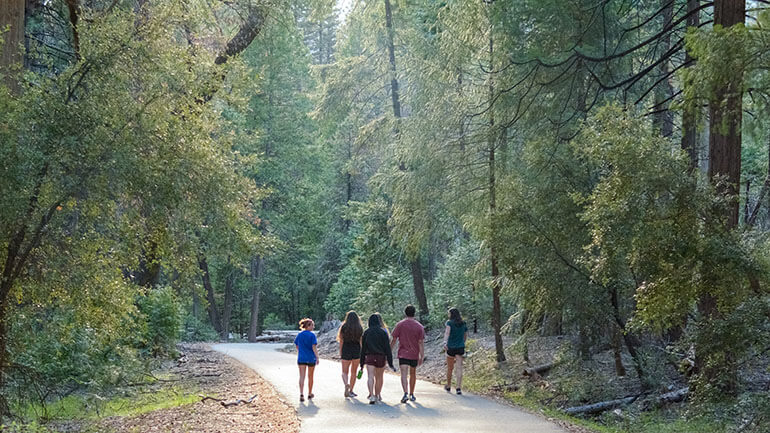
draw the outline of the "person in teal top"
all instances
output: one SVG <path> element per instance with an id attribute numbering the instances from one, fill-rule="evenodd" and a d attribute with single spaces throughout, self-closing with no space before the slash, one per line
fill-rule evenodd
<path id="1" fill-rule="evenodd" d="M 467 338 L 467 327 L 461 316 L 460 311 L 456 308 L 452 308 L 448 311 L 449 319 L 446 323 L 444 339 L 444 349 L 447 354 L 447 383 L 444 389 L 449 393 L 451 389 L 452 375 L 453 369 L 456 373 L 457 379 L 457 383 L 456 394 L 461 395 L 462 393 L 461 388 L 462 384 L 463 364 L 463 356 L 465 353 L 465 342 Z"/>

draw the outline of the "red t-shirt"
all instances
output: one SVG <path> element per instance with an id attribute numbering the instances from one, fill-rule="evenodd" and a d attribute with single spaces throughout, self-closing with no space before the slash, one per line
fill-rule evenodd
<path id="1" fill-rule="evenodd" d="M 420 341 L 424 340 L 425 334 L 424 327 L 415 319 L 408 318 L 398 322 L 391 335 L 399 340 L 399 345 L 397 357 L 412 360 L 418 360 L 419 356 L 419 345 Z"/>

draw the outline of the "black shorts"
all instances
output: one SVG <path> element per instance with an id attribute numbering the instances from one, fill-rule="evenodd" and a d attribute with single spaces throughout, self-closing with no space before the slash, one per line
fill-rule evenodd
<path id="1" fill-rule="evenodd" d="M 304 365 L 310 367 L 315 367 L 316 365 L 316 363 L 315 362 L 311 363 L 299 362 L 296 364 L 300 365 Z"/>
<path id="2" fill-rule="evenodd" d="M 399 366 L 404 365 L 408 365 L 414 368 L 418 367 L 418 360 L 414 360 L 403 358 L 398 358 L 399 362 Z"/>
<path id="3" fill-rule="evenodd" d="M 341 358 L 344 360 L 352 360 L 360 358 L 361 347 L 359 343 L 355 342 L 356 343 L 343 342 L 341 350 Z"/>
<path id="4" fill-rule="evenodd" d="M 464 355 L 465 351 L 464 347 L 459 347 L 461 348 L 447 348 L 447 356 L 452 357 L 458 355 Z"/>

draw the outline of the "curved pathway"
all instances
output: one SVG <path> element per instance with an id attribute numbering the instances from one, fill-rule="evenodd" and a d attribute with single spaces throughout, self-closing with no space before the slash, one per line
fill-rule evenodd
<path id="1" fill-rule="evenodd" d="M 366 373 L 356 385 L 357 398 L 344 398 L 340 362 L 322 359 L 315 372 L 314 399 L 300 403 L 298 399 L 298 374 L 295 355 L 277 351 L 286 344 L 255 343 L 251 344 L 216 344 L 212 348 L 236 359 L 254 370 L 273 385 L 297 411 L 302 422 L 301 433 L 350 432 L 418 433 L 422 432 L 459 433 L 503 432 L 518 433 L 565 433 L 560 427 L 541 418 L 518 409 L 500 404 L 479 396 L 465 393 L 461 396 L 446 393 L 442 386 L 419 380 L 416 386 L 416 402 L 400 403 L 402 392 L 398 376 L 386 374 L 381 403 L 369 405 L 367 400 Z"/>

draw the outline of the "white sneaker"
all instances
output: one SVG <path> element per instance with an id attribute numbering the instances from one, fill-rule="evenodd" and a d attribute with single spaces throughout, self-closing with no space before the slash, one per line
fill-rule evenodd
<path id="1" fill-rule="evenodd" d="M 368 397 L 369 403 L 371 405 L 375 404 L 377 400 L 378 399 L 374 396 L 372 395 Z"/>

